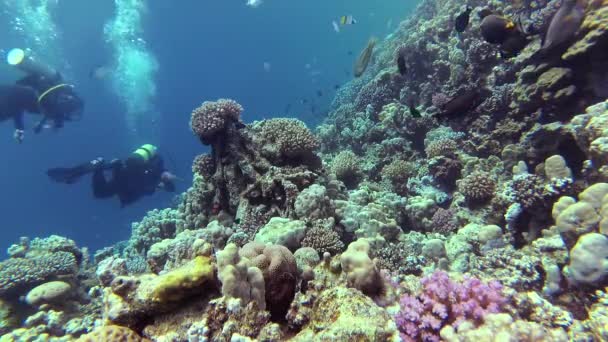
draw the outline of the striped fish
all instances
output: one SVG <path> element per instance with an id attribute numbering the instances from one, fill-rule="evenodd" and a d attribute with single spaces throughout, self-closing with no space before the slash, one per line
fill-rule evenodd
<path id="1" fill-rule="evenodd" d="M 352 15 L 347 15 L 345 16 L 341 16 L 340 19 L 340 24 L 343 25 L 349 25 L 356 24 L 357 22 Z"/>

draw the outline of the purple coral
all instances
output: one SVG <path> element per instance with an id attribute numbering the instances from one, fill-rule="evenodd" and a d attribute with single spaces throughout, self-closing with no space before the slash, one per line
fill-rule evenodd
<path id="1" fill-rule="evenodd" d="M 472 321 L 478 324 L 482 322 L 484 315 L 501 312 L 508 299 L 502 294 L 502 285 L 497 281 L 492 281 L 486 284 L 475 278 L 466 278 L 461 284 L 450 279 L 447 273 L 438 270 L 430 276 L 424 277 L 421 281 L 423 288 L 422 292 L 415 296 L 407 294 L 400 298 L 400 311 L 394 316 L 403 341 L 440 341 L 439 333 L 442 328 L 448 325 L 457 326 L 466 320 Z"/>

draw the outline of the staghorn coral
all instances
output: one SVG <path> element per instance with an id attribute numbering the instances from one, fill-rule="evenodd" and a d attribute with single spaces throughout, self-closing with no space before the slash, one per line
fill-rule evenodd
<path id="1" fill-rule="evenodd" d="M 462 283 L 458 283 L 449 278 L 448 273 L 438 271 L 421 280 L 423 288 L 420 294 L 414 296 L 407 294 L 400 298 L 400 311 L 394 316 L 404 341 L 414 341 L 418 340 L 431 341 L 438 341 L 441 329 L 450 325 L 456 328 L 467 320 L 472 320 L 478 324 L 482 322 L 486 315 L 500 312 L 508 302 L 507 298 L 502 294 L 502 286 L 496 281 L 486 284 L 475 278 L 466 278 Z"/>
<path id="2" fill-rule="evenodd" d="M 242 106 L 233 100 L 225 99 L 220 99 L 214 102 L 206 101 L 200 106 L 192 111 L 190 125 L 192 130 L 199 138 L 203 144 L 208 145 L 216 136 L 220 134 L 226 129 L 228 124 L 240 121 L 240 115 L 243 110 Z"/>

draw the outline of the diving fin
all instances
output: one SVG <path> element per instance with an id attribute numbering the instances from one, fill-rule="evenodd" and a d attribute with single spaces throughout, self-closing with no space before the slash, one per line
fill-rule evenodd
<path id="1" fill-rule="evenodd" d="M 96 168 L 100 167 L 105 168 L 105 165 L 95 165 L 90 162 L 89 162 L 70 168 L 54 168 L 47 170 L 47 176 L 52 180 L 58 183 L 72 184 L 78 181 L 81 177 L 85 175 L 93 172 Z"/>

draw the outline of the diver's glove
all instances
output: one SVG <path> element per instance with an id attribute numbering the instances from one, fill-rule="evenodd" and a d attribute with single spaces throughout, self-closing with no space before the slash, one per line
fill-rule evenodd
<path id="1" fill-rule="evenodd" d="M 20 129 L 15 129 L 13 136 L 15 140 L 19 143 L 22 143 L 24 138 L 24 130 Z"/>

